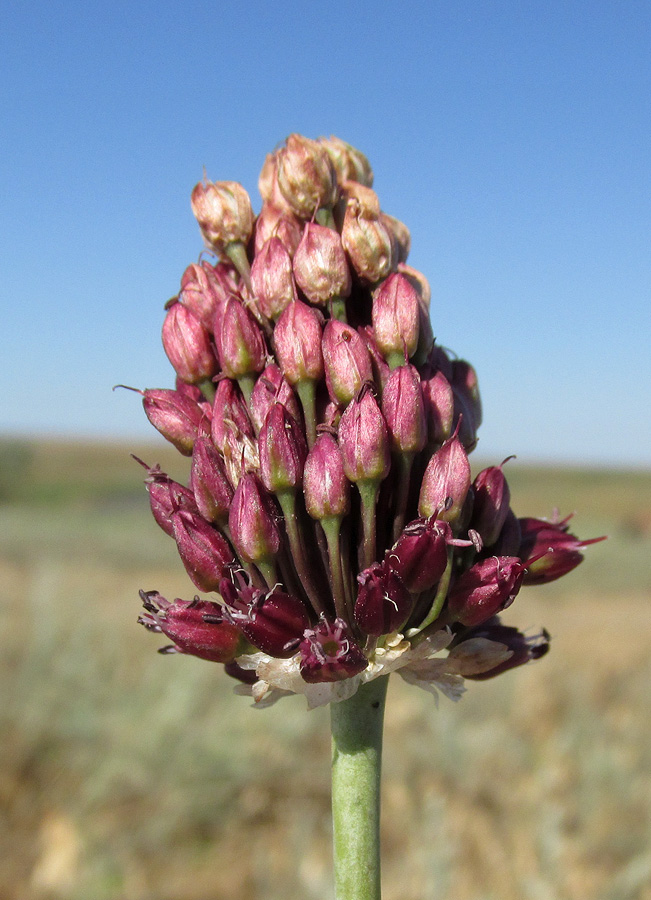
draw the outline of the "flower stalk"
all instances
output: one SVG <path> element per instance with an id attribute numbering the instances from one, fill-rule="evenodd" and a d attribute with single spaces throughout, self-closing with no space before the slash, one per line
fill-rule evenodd
<path id="1" fill-rule="evenodd" d="M 353 697 L 331 706 L 332 754 L 332 797 L 335 892 L 336 900 L 381 900 L 380 843 L 380 789 L 383 725 L 388 676 L 384 676 L 361 687 Z"/>

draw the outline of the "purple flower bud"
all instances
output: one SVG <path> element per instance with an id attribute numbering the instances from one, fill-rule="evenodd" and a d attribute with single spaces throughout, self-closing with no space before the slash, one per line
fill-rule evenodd
<path id="1" fill-rule="evenodd" d="M 389 443 L 389 436 L 386 422 L 378 405 L 371 387 L 367 382 L 360 391 L 358 396 L 348 405 L 341 418 L 338 436 L 345 472 L 348 479 L 353 482 L 368 481 L 382 481 L 388 474 L 391 466 Z"/>
<path id="2" fill-rule="evenodd" d="M 290 490 L 295 490 L 301 486 L 303 478 L 303 470 L 307 454 L 307 443 L 303 429 L 296 420 L 281 403 L 275 402 L 270 409 L 258 438 L 261 480 L 267 489 L 275 493 Z"/>
<path id="3" fill-rule="evenodd" d="M 234 562 L 234 556 L 230 546 L 222 534 L 199 515 L 186 510 L 180 510 L 172 515 L 173 534 L 183 563 L 192 581 L 199 590 L 208 592 L 217 590 L 228 566 Z"/>
<path id="4" fill-rule="evenodd" d="M 394 569 L 384 563 L 375 563 L 360 573 L 357 580 L 360 585 L 354 611 L 355 621 L 362 631 L 369 635 L 378 636 L 397 631 L 406 621 L 414 606 L 414 600 L 401 578 Z"/>
<path id="5" fill-rule="evenodd" d="M 256 255 L 260 253 L 264 245 L 270 238 L 277 237 L 282 243 L 292 258 L 302 237 L 303 229 L 303 223 L 287 210 L 272 203 L 265 202 L 256 221 L 255 232 L 255 251 Z"/>
<path id="6" fill-rule="evenodd" d="M 255 437 L 245 402 L 236 383 L 226 377 L 218 381 L 214 402 L 211 430 L 212 440 L 217 448 L 224 454 L 228 437 L 233 431 L 251 438 Z"/>
<path id="7" fill-rule="evenodd" d="M 361 278 L 372 285 L 379 282 L 391 272 L 393 261 L 393 239 L 390 232 L 378 216 L 370 216 L 365 213 L 362 203 L 355 197 L 350 197 L 347 202 L 341 234 L 342 244 L 354 269 Z"/>
<path id="8" fill-rule="evenodd" d="M 397 270 L 407 279 L 417 292 L 423 308 L 426 312 L 429 310 L 431 299 L 431 287 L 427 278 L 422 272 L 403 262 L 398 264 Z"/>
<path id="9" fill-rule="evenodd" d="M 342 455 L 336 439 L 328 431 L 318 435 L 315 443 L 307 456 L 304 469 L 303 485 L 306 508 L 311 517 L 318 520 L 343 517 L 350 511 L 350 483 L 345 475 Z"/>
<path id="10" fill-rule="evenodd" d="M 493 556 L 476 563 L 459 577 L 452 587 L 447 599 L 448 612 L 450 621 L 459 622 L 467 626 L 479 625 L 510 605 L 519 591 L 526 568 L 517 557 L 497 557 Z"/>
<path id="11" fill-rule="evenodd" d="M 473 510 L 469 526 L 481 535 L 484 546 L 491 547 L 497 540 L 504 525 L 509 511 L 510 491 L 507 481 L 502 471 L 505 460 L 501 465 L 487 468 L 478 473 L 473 483 L 474 495 Z"/>
<path id="12" fill-rule="evenodd" d="M 253 389 L 249 406 L 251 419 L 257 432 L 259 432 L 272 405 L 277 402 L 282 404 L 297 422 L 301 422 L 301 412 L 297 397 L 275 362 L 271 363 L 264 370 L 257 379 Z"/>
<path id="13" fill-rule="evenodd" d="M 373 296 L 372 313 L 373 330 L 376 342 L 380 350 L 392 366 L 401 363 L 392 361 L 396 359 L 401 360 L 413 356 L 418 346 L 420 315 L 419 297 L 416 291 L 405 276 L 394 272 L 378 287 Z"/>
<path id="14" fill-rule="evenodd" d="M 379 349 L 374 339 L 372 326 L 361 326 L 358 331 L 369 353 L 371 360 L 373 372 L 373 382 L 380 387 L 380 393 L 383 391 L 391 371 L 389 366 Z"/>
<path id="15" fill-rule="evenodd" d="M 223 620 L 219 606 L 212 602 L 195 598 L 190 602 L 177 599 L 171 603 L 155 591 L 139 592 L 146 612 L 137 620 L 149 630 L 163 633 L 174 642 L 174 647 L 163 648 L 161 652 L 174 651 L 195 656 L 210 661 L 221 663 L 229 663 L 243 650 L 243 643 L 240 632 L 233 624 Z M 209 622 L 204 621 L 206 616 L 210 618 Z"/>
<path id="16" fill-rule="evenodd" d="M 279 552 L 282 541 L 280 522 L 281 516 L 276 507 L 272 498 L 258 477 L 252 473 L 246 473 L 242 477 L 235 491 L 229 514 L 229 527 L 233 542 L 240 556 L 245 560 L 251 562 L 263 562 L 272 560 Z"/>
<path id="17" fill-rule="evenodd" d="M 382 396 L 382 410 L 388 426 L 392 441 L 392 449 L 400 453 L 411 454 L 418 453 L 425 446 L 427 435 L 427 427 L 422 396 L 420 376 L 412 365 L 403 365 L 394 369 L 387 380 Z"/>
<path id="18" fill-rule="evenodd" d="M 204 181 L 196 185 L 192 192 L 191 203 L 193 212 L 206 242 L 219 252 L 223 252 L 230 243 L 237 242 L 247 243 L 253 228 L 253 214 L 249 196 L 244 188 L 238 183 L 230 181 L 214 182 Z"/>
<path id="19" fill-rule="evenodd" d="M 505 646 L 512 653 L 509 658 L 490 669 L 476 674 L 466 674 L 464 677 L 474 680 L 486 680 L 511 669 L 542 657 L 548 652 L 550 636 L 544 629 L 540 634 L 526 636 L 516 628 L 502 625 L 498 617 L 468 630 L 463 631 L 453 646 L 457 647 L 468 641 L 474 641 L 478 639 L 488 640 Z"/>
<path id="20" fill-rule="evenodd" d="M 466 394 L 460 392 L 452 385 L 454 401 L 454 427 L 458 435 L 460 441 L 468 453 L 472 451 L 476 445 L 477 441 L 477 427 L 472 410 L 472 407 Z"/>
<path id="21" fill-rule="evenodd" d="M 276 588 L 267 593 L 251 588 L 239 574 L 237 586 L 227 579 L 223 580 L 220 590 L 222 597 L 227 605 L 226 616 L 242 632 L 249 642 L 263 652 L 278 658 L 288 658 L 295 653 L 306 629 L 310 627 L 310 620 L 306 609 L 301 600 Z"/>
<path id="22" fill-rule="evenodd" d="M 411 245 L 411 238 L 409 229 L 403 222 L 392 216 L 386 213 L 380 212 L 380 219 L 392 236 L 397 258 L 398 264 L 404 264 L 408 257 Z"/>
<path id="23" fill-rule="evenodd" d="M 584 558 L 580 551 L 588 545 L 605 540 L 605 536 L 582 541 L 568 532 L 569 517 L 558 523 L 532 518 L 523 518 L 519 520 L 521 528 L 521 543 L 518 555 L 526 566 L 526 572 L 523 584 L 530 585 L 547 583 L 563 576 L 575 568 Z"/>
<path id="24" fill-rule="evenodd" d="M 355 329 L 335 319 L 330 319 L 326 324 L 323 334 L 322 348 L 327 387 L 331 398 L 336 402 L 342 405 L 348 404 L 358 393 L 365 381 L 373 381 L 373 375 L 370 357 L 364 341 Z"/>
<path id="25" fill-rule="evenodd" d="M 421 382 L 424 408 L 427 424 L 429 445 L 440 445 L 451 436 L 453 428 L 454 404 L 454 397 L 451 385 L 441 371 L 437 371 L 435 374 Z"/>
<path id="26" fill-rule="evenodd" d="M 456 434 L 447 441 L 430 459 L 422 480 L 418 508 L 419 514 L 425 518 L 434 517 L 454 524 L 460 521 L 471 482 L 471 471 L 467 455 Z"/>
<path id="27" fill-rule="evenodd" d="M 243 303 L 235 297 L 230 297 L 224 306 L 218 332 L 216 332 L 219 357 L 224 374 L 233 379 L 259 372 L 264 368 L 267 354 L 266 343 L 259 324 Z"/>
<path id="28" fill-rule="evenodd" d="M 327 151 L 316 142 L 297 134 L 292 134 L 287 138 L 286 145 L 278 152 L 276 173 L 278 186 L 286 202 L 300 218 L 309 219 L 321 207 L 332 207 L 336 201 L 338 192 L 336 173 Z"/>
<path id="29" fill-rule="evenodd" d="M 482 421 L 482 408 L 477 375 L 475 369 L 465 360 L 458 359 L 451 362 L 452 372 L 452 385 L 455 391 L 463 397 L 472 415 L 475 428 L 478 429 Z"/>
<path id="30" fill-rule="evenodd" d="M 371 189 L 373 181 L 373 173 L 367 157 L 360 151 L 338 138 L 332 136 L 328 138 L 320 138 L 319 142 L 326 150 L 332 161 L 336 171 L 339 182 L 355 181 Z"/>
<path id="31" fill-rule="evenodd" d="M 195 513 L 198 511 L 193 493 L 186 487 L 173 480 L 156 465 L 152 467 L 147 466 L 143 461 L 134 456 L 134 459 L 147 469 L 147 476 L 145 482 L 149 495 L 151 511 L 156 522 L 167 535 L 173 536 L 172 514 L 182 509 Z"/>
<path id="32" fill-rule="evenodd" d="M 257 305 L 263 315 L 270 319 L 276 320 L 290 303 L 297 298 L 296 288 L 290 255 L 281 240 L 273 235 L 263 246 L 255 258 L 251 268 L 251 282 Z"/>
<path id="33" fill-rule="evenodd" d="M 191 456 L 194 443 L 201 425 L 207 421 L 206 411 L 195 401 L 178 391 L 165 389 L 148 389 L 143 392 L 143 406 L 147 417 L 154 427 L 185 456 Z"/>
<path id="34" fill-rule="evenodd" d="M 301 656 L 300 671 L 304 680 L 309 683 L 333 682 L 349 678 L 367 669 L 368 662 L 361 648 L 355 641 L 346 622 L 339 617 L 330 623 L 323 617 L 313 629 L 306 629 L 304 636 L 299 648 Z"/>
<path id="35" fill-rule="evenodd" d="M 209 522 L 222 523 L 227 522 L 229 506 L 234 492 L 228 480 L 223 459 L 208 436 L 199 436 L 195 442 L 193 451 L 190 483 L 199 513 Z"/>
<path id="36" fill-rule="evenodd" d="M 338 232 L 313 222 L 308 222 L 305 226 L 304 232 L 293 259 L 293 270 L 297 283 L 310 302 L 319 305 L 324 305 L 330 300 L 336 297 L 346 298 L 351 292 L 351 276 L 346 257 Z"/>
<path id="37" fill-rule="evenodd" d="M 168 310 L 162 327 L 162 338 L 165 351 L 179 378 L 188 383 L 197 383 L 212 377 L 217 370 L 217 363 L 210 340 L 210 336 L 197 317 L 181 303 L 174 302 Z"/>
<path id="38" fill-rule="evenodd" d="M 237 284 L 232 268 L 222 263 L 214 267 L 204 261 L 201 265 L 192 264 L 187 267 L 181 279 L 181 292 L 178 300 L 195 315 L 208 332 L 212 332 L 216 315 L 229 295 L 237 292 Z"/>
<path id="39" fill-rule="evenodd" d="M 471 546 L 473 542 L 454 539 L 449 523 L 438 520 L 421 518 L 409 523 L 385 558 L 386 563 L 400 576 L 409 591 L 416 593 L 428 590 L 436 585 L 442 576 L 447 566 L 447 546 Z"/>
<path id="40" fill-rule="evenodd" d="M 277 322 L 274 332 L 274 341 L 277 359 L 284 374 L 290 384 L 297 384 L 306 380 L 320 380 L 323 375 L 323 359 L 321 349 L 321 319 L 316 310 L 299 301 L 294 301 L 284 311 Z"/>

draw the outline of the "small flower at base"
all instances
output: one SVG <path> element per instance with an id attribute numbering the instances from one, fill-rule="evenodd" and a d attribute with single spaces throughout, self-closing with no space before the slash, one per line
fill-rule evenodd
<path id="1" fill-rule="evenodd" d="M 234 556 L 231 547 L 220 531 L 208 523 L 199 515 L 186 510 L 180 510 L 172 515 L 173 534 L 177 544 L 179 554 L 189 576 L 199 590 L 208 592 L 217 590 L 228 566 L 234 562 Z"/>
<path id="2" fill-rule="evenodd" d="M 521 542 L 518 554 L 526 567 L 524 585 L 531 585 L 547 583 L 561 577 L 574 569 L 583 559 L 582 549 L 592 544 L 605 540 L 605 536 L 582 541 L 567 531 L 569 518 L 557 523 L 533 518 L 521 518 L 519 521 L 521 529 Z"/>
<path id="3" fill-rule="evenodd" d="M 296 250 L 293 261 L 293 269 L 296 282 L 310 302 L 322 306 L 335 297 L 347 298 L 351 290 L 351 275 L 339 234 L 332 229 L 313 222 L 307 222 L 301 241 Z"/>
<path id="4" fill-rule="evenodd" d="M 350 511 L 350 483 L 345 475 L 342 455 L 336 439 L 329 432 L 322 432 L 317 438 L 306 459 L 303 476 L 303 488 L 307 512 L 313 518 L 319 520 L 340 518 Z"/>
<path id="5" fill-rule="evenodd" d="M 163 653 L 173 649 L 181 653 L 192 655 L 209 661 L 228 664 L 244 649 L 241 633 L 234 625 L 224 620 L 217 604 L 196 597 L 191 601 L 176 600 L 171 603 L 155 591 L 139 591 L 146 612 L 137 620 L 149 630 L 163 633 L 174 642 L 174 648 L 163 648 Z M 210 616 L 210 623 L 205 620 L 206 615 Z"/>
<path id="6" fill-rule="evenodd" d="M 361 648 L 355 641 L 346 622 L 339 617 L 330 623 L 323 617 L 313 629 L 307 629 L 300 644 L 300 672 L 303 679 L 309 683 L 334 682 L 352 677 L 367 668 L 368 662 Z"/>
<path id="7" fill-rule="evenodd" d="M 250 587 L 241 573 L 234 575 L 237 584 L 232 580 L 224 579 L 220 587 L 221 595 L 227 605 L 224 614 L 244 635 L 250 643 L 263 652 L 278 658 L 288 658 L 295 653 L 306 629 L 310 628 L 310 620 L 305 606 L 302 601 L 277 588 L 265 593 Z"/>
<path id="8" fill-rule="evenodd" d="M 498 617 L 496 617 L 476 627 L 462 630 L 451 647 L 461 647 L 465 642 L 480 638 L 503 645 L 512 653 L 510 657 L 489 670 L 474 674 L 468 674 L 464 677 L 474 680 L 486 680 L 530 661 L 542 658 L 549 651 L 550 635 L 544 630 L 537 635 L 527 636 L 514 627 L 502 625 Z"/>
<path id="9" fill-rule="evenodd" d="M 365 382 L 374 380 L 370 357 L 364 341 L 355 329 L 335 319 L 330 319 L 326 324 L 323 333 L 322 349 L 328 392 L 333 401 L 343 406 L 349 403 L 358 393 Z"/>
<path id="10" fill-rule="evenodd" d="M 385 561 L 402 579 L 409 591 L 416 593 L 428 590 L 437 584 L 445 571 L 448 561 L 447 546 L 465 547 L 473 545 L 471 541 L 454 539 L 449 523 L 431 518 L 414 520 L 407 525 L 394 546 L 386 555 Z"/>
<path id="11" fill-rule="evenodd" d="M 206 412 L 199 403 L 179 391 L 164 389 L 148 389 L 143 392 L 143 406 L 148 419 L 157 430 L 185 456 L 191 456 L 193 448 L 200 426 L 208 421 Z"/>
<path id="12" fill-rule="evenodd" d="M 359 574 L 357 580 L 360 585 L 354 611 L 355 621 L 363 632 L 372 636 L 381 636 L 398 630 L 405 623 L 413 608 L 415 599 L 410 593 L 402 580 L 395 570 L 385 563 L 376 563 Z"/>
<path id="13" fill-rule="evenodd" d="M 206 242 L 221 254 L 229 244 L 236 242 L 247 243 L 251 235 L 253 227 L 253 214 L 249 195 L 241 184 L 231 181 L 211 182 L 205 180 L 196 185 L 192 192 L 191 199 L 192 210 Z"/>
<path id="14" fill-rule="evenodd" d="M 447 614 L 449 621 L 462 623 L 467 626 L 480 625 L 510 605 L 519 591 L 526 568 L 518 557 L 497 557 L 493 556 L 475 563 L 472 567 L 461 574 L 452 587 L 447 598 Z"/>

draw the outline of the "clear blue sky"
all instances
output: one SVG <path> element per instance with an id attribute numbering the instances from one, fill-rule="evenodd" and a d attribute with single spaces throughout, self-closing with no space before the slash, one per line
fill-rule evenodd
<path id="1" fill-rule="evenodd" d="M 334 133 L 368 153 L 383 208 L 406 222 L 412 231 L 411 263 L 425 272 L 433 287 L 432 318 L 436 337 L 477 366 L 485 409 L 480 445 L 484 457 L 648 465 L 651 461 L 650 320 L 651 280 L 651 6 L 648 2 L 535 2 L 456 0 L 382 5 L 377 2 L 276 2 L 5 3 L 0 14 L 0 266 L 3 303 L 0 433 L 153 437 L 135 394 L 110 391 L 116 381 L 144 387 L 171 386 L 172 374 L 159 342 L 164 302 L 177 291 L 181 273 L 202 247 L 189 205 L 189 194 L 205 166 L 210 178 L 242 181 L 258 205 L 257 176 L 266 152 L 293 130 L 313 137 Z"/>

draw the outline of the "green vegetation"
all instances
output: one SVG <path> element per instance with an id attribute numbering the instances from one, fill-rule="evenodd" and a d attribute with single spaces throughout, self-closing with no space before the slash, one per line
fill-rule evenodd
<path id="1" fill-rule="evenodd" d="M 6 443 L 0 446 L 0 560 L 3 700 L 0 709 L 0 795 L 6 814 L 0 821 L 0 896 L 6 900 L 286 900 L 330 897 L 329 746 L 327 711 L 306 712 L 301 698 L 289 698 L 268 711 L 253 711 L 217 668 L 196 659 L 157 656 L 154 649 L 166 642 L 136 626 L 139 587 L 188 598 L 193 592 L 172 545 L 150 518 L 140 467 L 129 458 L 129 450 L 181 477 L 188 463 L 161 443 L 155 447 Z M 584 538 L 609 533 L 609 541 L 588 549 L 585 564 L 561 582 L 524 591 L 504 618 L 525 627 L 548 626 L 554 638 L 545 660 L 491 682 L 473 683 L 458 706 L 442 698 L 437 711 L 431 698 L 393 678 L 388 697 L 383 824 L 385 900 L 634 900 L 651 898 L 651 704 L 648 687 L 651 676 L 651 477 L 648 473 L 530 469 L 509 462 L 514 507 L 519 514 L 550 515 L 555 503 L 563 515 L 576 510 L 575 531 Z"/>

